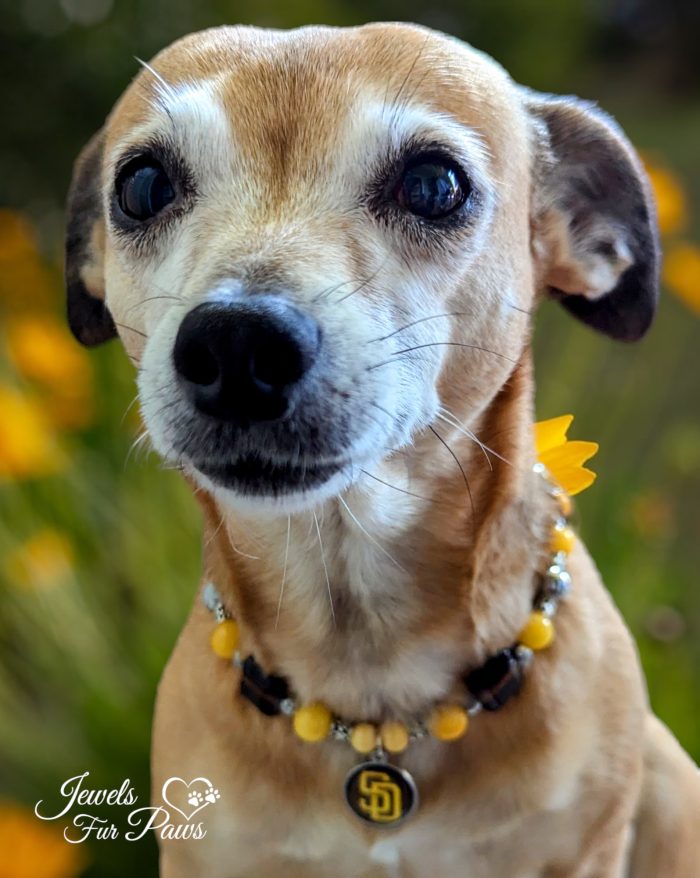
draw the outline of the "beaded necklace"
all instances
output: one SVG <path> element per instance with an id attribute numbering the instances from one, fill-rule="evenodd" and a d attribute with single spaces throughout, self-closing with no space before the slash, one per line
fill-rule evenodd
<path id="1" fill-rule="evenodd" d="M 571 579 L 565 567 L 576 538 L 568 523 L 572 506 L 570 498 L 558 485 L 549 482 L 549 491 L 557 500 L 558 510 L 550 535 L 550 562 L 544 573 L 538 575 L 538 586 L 532 611 L 514 643 L 493 655 L 481 666 L 462 675 L 463 698 L 437 704 L 426 714 L 406 723 L 390 719 L 378 725 L 367 721 L 351 721 L 337 716 L 322 702 L 298 703 L 285 678 L 265 673 L 252 655 L 244 659 L 238 649 L 240 637 L 238 624 L 224 605 L 214 583 L 205 584 L 202 594 L 205 605 L 213 614 L 217 623 L 211 635 L 210 645 L 216 656 L 231 663 L 241 671 L 240 692 L 266 716 L 285 715 L 290 717 L 294 733 L 303 741 L 317 743 L 328 738 L 348 744 L 365 760 L 352 768 L 345 779 L 344 796 L 352 812 L 365 823 L 380 827 L 395 827 L 416 811 L 420 800 L 416 783 L 408 771 L 390 762 L 390 758 L 399 756 L 414 743 L 429 736 L 444 742 L 456 741 L 466 734 L 471 719 L 482 711 L 499 711 L 522 687 L 524 671 L 538 651 L 545 649 L 553 642 L 555 632 L 553 621 L 560 601 L 571 589 Z M 549 480 L 546 468 L 540 462 L 532 469 Z"/>

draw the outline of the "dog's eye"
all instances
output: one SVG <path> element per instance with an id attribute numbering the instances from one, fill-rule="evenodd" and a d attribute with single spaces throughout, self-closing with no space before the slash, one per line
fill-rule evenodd
<path id="1" fill-rule="evenodd" d="M 418 158 L 405 168 L 394 192 L 395 199 L 401 208 L 420 217 L 427 219 L 438 219 L 444 217 L 458 209 L 464 203 L 470 192 L 470 186 L 459 168 L 448 160 L 437 158 Z"/>
<path id="2" fill-rule="evenodd" d="M 120 209 L 129 218 L 142 222 L 152 218 L 162 211 L 175 197 L 175 190 L 163 167 L 153 157 L 140 157 L 129 163 L 119 175 L 117 182 L 117 197 Z"/>

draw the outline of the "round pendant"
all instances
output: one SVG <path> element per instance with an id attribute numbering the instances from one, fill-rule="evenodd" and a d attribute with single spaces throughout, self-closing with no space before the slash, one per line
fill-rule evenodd
<path id="1" fill-rule="evenodd" d="M 345 783 L 345 797 L 349 806 L 358 817 L 368 824 L 379 827 L 393 828 L 403 821 L 417 808 L 419 799 L 417 787 L 410 773 L 393 765 L 380 761 L 371 761 L 357 765 L 348 773 Z"/>

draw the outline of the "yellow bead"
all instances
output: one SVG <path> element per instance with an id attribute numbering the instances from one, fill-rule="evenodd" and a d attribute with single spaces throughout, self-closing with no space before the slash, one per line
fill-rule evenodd
<path id="1" fill-rule="evenodd" d="M 443 741 L 453 741 L 463 736 L 467 731 L 469 720 L 467 712 L 463 707 L 456 705 L 443 705 L 436 708 L 430 718 L 428 724 L 429 730 L 434 737 Z"/>
<path id="2" fill-rule="evenodd" d="M 380 728 L 380 735 L 383 748 L 390 753 L 401 753 L 407 748 L 409 741 L 409 734 L 405 725 L 400 722 L 393 721 L 383 723 Z"/>
<path id="3" fill-rule="evenodd" d="M 521 632 L 518 639 L 519 643 L 535 651 L 541 650 L 550 645 L 554 638 L 554 627 L 551 619 L 543 613 L 538 611 L 533 611 L 530 616 L 527 623 Z"/>
<path id="4" fill-rule="evenodd" d="M 317 742 L 323 740 L 328 734 L 331 728 L 332 718 L 330 710 L 323 703 L 317 702 L 305 705 L 297 709 L 293 717 L 293 728 L 299 738 L 308 742 Z"/>
<path id="5" fill-rule="evenodd" d="M 568 555 L 573 548 L 575 541 L 575 535 L 572 529 L 567 526 L 562 527 L 555 527 L 552 532 L 550 544 L 550 548 L 553 553 L 557 553 L 561 552 Z"/>
<path id="6" fill-rule="evenodd" d="M 210 644 L 213 651 L 219 657 L 227 660 L 231 659 L 239 644 L 239 628 L 237 622 L 232 619 L 226 619 L 218 623 L 211 635 Z"/>
<path id="7" fill-rule="evenodd" d="M 567 518 L 571 515 L 573 506 L 570 496 L 565 491 L 561 490 L 556 493 L 555 497 L 562 515 Z"/>
<path id="8" fill-rule="evenodd" d="M 377 731 L 375 726 L 370 723 L 358 723 L 352 727 L 350 734 L 350 741 L 351 745 L 358 753 L 367 754 L 374 750 L 377 744 Z"/>

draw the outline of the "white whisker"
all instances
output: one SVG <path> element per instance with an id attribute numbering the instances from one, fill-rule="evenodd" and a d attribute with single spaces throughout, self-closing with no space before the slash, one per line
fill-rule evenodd
<path id="1" fill-rule="evenodd" d="M 492 455 L 508 465 L 512 465 L 510 461 L 488 446 L 483 443 L 475 434 L 458 421 L 455 415 L 448 409 L 441 405 L 441 410 L 437 417 L 439 417 L 454 428 L 461 432 L 479 446 L 486 457 L 488 461 L 490 469 L 493 469 L 490 459 L 488 457 L 488 453 Z"/>
<path id="2" fill-rule="evenodd" d="M 282 580 L 279 597 L 275 625 L 275 630 L 277 630 L 279 622 L 287 574 L 288 561 L 290 544 L 291 524 L 291 515 L 288 515 L 287 529 L 286 542 Z"/>
<path id="3" fill-rule="evenodd" d="M 379 542 L 370 534 L 360 522 L 350 508 L 342 496 L 338 496 L 338 500 L 341 502 L 345 509 L 359 529 L 361 530 L 370 541 L 375 546 L 397 567 L 404 572 L 407 572 L 405 570 Z"/>
<path id="4" fill-rule="evenodd" d="M 329 574 L 326 562 L 318 518 L 314 510 L 313 515 L 321 554 L 321 558 L 326 580 L 330 606 L 331 615 L 334 627 L 336 626 L 336 622 L 331 589 Z"/>

